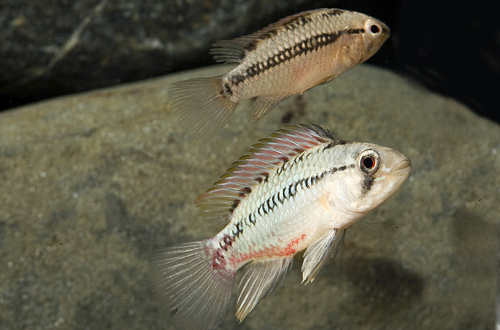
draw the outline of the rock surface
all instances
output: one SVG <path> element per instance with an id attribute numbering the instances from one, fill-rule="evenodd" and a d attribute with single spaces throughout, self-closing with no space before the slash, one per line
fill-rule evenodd
<path id="1" fill-rule="evenodd" d="M 290 98 L 253 126 L 248 119 L 250 100 L 241 104 L 224 130 L 210 141 L 195 141 L 178 132 L 169 112 L 167 86 L 175 80 L 224 73 L 227 67 L 208 68 L 136 84 L 57 99 L 2 113 L 0 122 L 0 329 L 172 329 L 153 297 L 147 274 L 149 256 L 163 247 L 183 242 L 205 238 L 216 233 L 222 224 L 208 224 L 198 217 L 193 201 L 199 193 L 204 192 L 253 143 L 281 127 L 285 123 L 315 123 L 329 129 L 339 138 L 377 143 L 395 148 L 411 158 L 414 169 L 412 175 L 395 196 L 366 218 L 367 226 L 355 226 L 348 231 L 346 243 L 339 256 L 326 264 L 312 284 L 300 286 L 300 256 L 282 285 L 264 299 L 241 325 L 236 323 L 234 297 L 221 329 L 493 329 L 495 320 L 496 249 L 500 185 L 500 127 L 474 114 L 456 101 L 438 96 L 390 72 L 362 65 L 330 83 Z"/>

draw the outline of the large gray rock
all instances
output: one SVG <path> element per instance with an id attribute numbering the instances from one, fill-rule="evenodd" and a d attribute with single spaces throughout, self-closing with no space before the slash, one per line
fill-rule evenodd
<path id="1" fill-rule="evenodd" d="M 193 199 L 208 188 L 254 142 L 281 127 L 283 123 L 315 123 L 330 129 L 338 138 L 372 142 L 393 147 L 410 157 L 414 169 L 412 175 L 395 196 L 365 219 L 369 231 L 358 225 L 348 230 L 345 246 L 338 257 L 328 262 L 312 284 L 300 286 L 300 257 L 281 286 L 263 300 L 240 326 L 234 317 L 234 298 L 221 329 L 492 329 L 495 317 L 496 255 L 495 233 L 500 209 L 498 202 L 500 182 L 500 126 L 477 116 L 456 101 L 433 94 L 390 72 L 363 65 L 327 84 L 290 98 L 253 126 L 248 119 L 250 100 L 241 104 L 225 129 L 210 141 L 195 141 L 178 132 L 169 112 L 167 85 L 177 79 L 220 74 L 228 69 L 222 67 L 205 69 L 122 87 L 62 98 L 0 114 L 0 329 L 171 329 L 153 297 L 147 274 L 149 256 L 163 247 L 208 237 L 216 233 L 223 224 L 209 224 L 198 217 Z"/>

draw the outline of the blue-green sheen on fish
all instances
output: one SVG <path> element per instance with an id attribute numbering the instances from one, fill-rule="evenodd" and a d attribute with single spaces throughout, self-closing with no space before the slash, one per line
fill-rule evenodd
<path id="1" fill-rule="evenodd" d="M 214 77 L 193 79 L 173 83 L 170 88 L 171 107 L 183 128 L 199 137 L 208 137 L 221 128 L 241 101 L 250 98 L 257 97 L 253 111 L 253 118 L 257 120 L 274 108 L 278 103 L 292 95 L 304 92 L 313 87 L 330 81 L 374 55 L 390 35 L 390 30 L 385 24 L 378 20 L 361 13 L 337 9 L 319 9 L 304 12 L 285 18 L 255 33 L 228 41 L 219 41 L 214 44 L 211 53 L 217 61 L 238 64 L 235 68 L 223 75 Z"/>
<path id="2" fill-rule="evenodd" d="M 248 155 L 241 158 L 212 187 L 195 201 L 207 218 L 227 220 L 227 226 L 212 238 L 172 247 L 154 256 L 152 263 L 152 271 L 156 290 L 178 329 L 201 330 L 213 330 L 219 325 L 229 302 L 236 272 L 245 265 L 239 287 L 236 316 L 241 321 L 252 311 L 259 301 L 281 281 L 292 264 L 294 255 L 305 250 L 302 268 L 303 283 L 311 283 L 328 258 L 337 255 L 344 239 L 346 229 L 389 198 L 399 189 L 411 172 L 410 160 L 396 150 L 374 144 L 337 140 L 328 132 L 317 126 L 312 127 L 302 125 L 279 130 L 253 147 Z"/>

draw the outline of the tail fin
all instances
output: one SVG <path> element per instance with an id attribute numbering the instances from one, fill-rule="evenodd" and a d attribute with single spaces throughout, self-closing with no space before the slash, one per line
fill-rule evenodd
<path id="1" fill-rule="evenodd" d="M 213 268 L 213 261 L 205 241 L 188 243 L 173 247 L 157 254 L 153 257 L 151 269 L 156 292 L 166 310 L 170 312 L 173 320 L 180 329 L 199 330 L 214 330 L 221 323 L 229 302 L 234 281 L 235 271 L 221 267 Z"/>
<path id="2" fill-rule="evenodd" d="M 182 128 L 189 132 L 197 138 L 208 138 L 225 125 L 228 119 L 238 104 L 238 102 L 232 101 L 228 92 L 226 92 L 223 86 L 222 76 L 207 78 L 199 78 L 176 82 L 170 86 L 169 94 L 172 108 L 177 119 Z"/>

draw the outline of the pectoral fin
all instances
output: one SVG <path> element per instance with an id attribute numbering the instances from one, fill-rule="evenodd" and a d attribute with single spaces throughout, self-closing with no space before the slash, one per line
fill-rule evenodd
<path id="1" fill-rule="evenodd" d="M 259 261 L 254 261 L 245 267 L 243 276 L 239 285 L 239 295 L 237 303 L 237 309 L 236 316 L 240 322 L 250 313 L 257 304 L 267 293 L 272 291 L 275 285 L 281 283 L 286 273 L 291 267 L 293 259 L 293 255 L 288 257 L 284 257 Z"/>
<path id="2" fill-rule="evenodd" d="M 345 236 L 345 229 L 339 231 L 338 229 L 333 229 L 329 234 L 318 240 L 309 247 L 304 254 L 304 260 L 302 266 L 302 276 L 303 278 L 302 283 L 307 284 L 313 281 L 319 271 L 327 260 L 336 256 L 343 244 Z"/>

